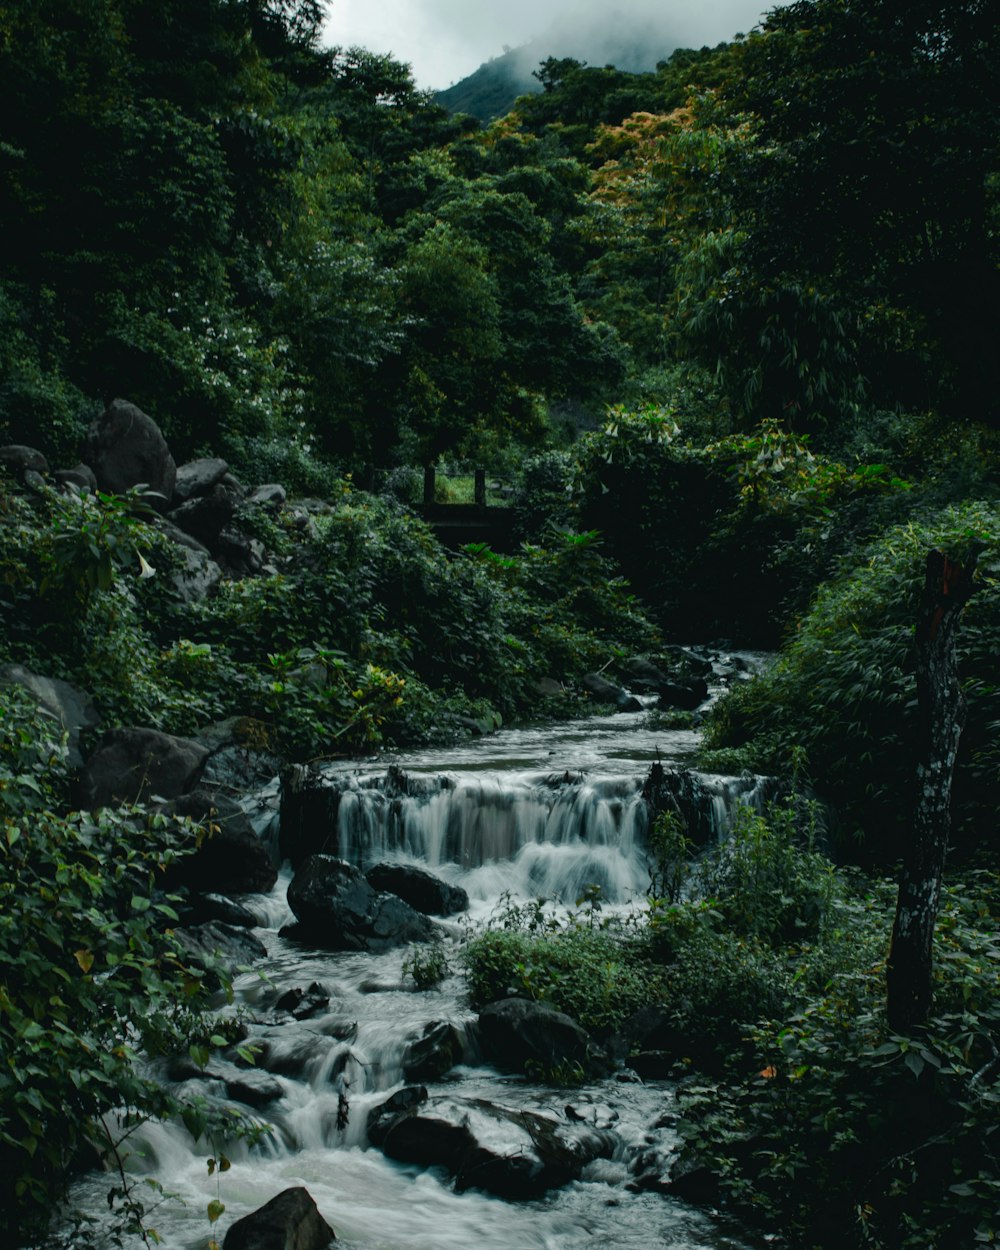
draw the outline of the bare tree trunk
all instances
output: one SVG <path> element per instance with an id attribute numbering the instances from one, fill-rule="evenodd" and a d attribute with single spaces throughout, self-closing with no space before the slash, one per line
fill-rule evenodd
<path id="1" fill-rule="evenodd" d="M 965 702 L 959 682 L 955 649 L 955 634 L 961 612 L 972 593 L 978 550 L 974 550 L 965 566 L 953 563 L 941 551 L 928 552 L 924 590 L 916 629 L 918 710 L 920 719 L 920 742 L 917 769 L 917 793 L 911 838 L 905 850 L 887 969 L 887 1010 L 890 1027 L 904 1033 L 925 1021 L 931 1005 L 933 935 L 940 901 L 942 876 L 950 832 L 952 776 L 965 717 Z"/>

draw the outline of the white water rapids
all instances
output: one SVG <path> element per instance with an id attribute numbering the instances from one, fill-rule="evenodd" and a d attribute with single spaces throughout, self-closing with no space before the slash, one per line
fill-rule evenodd
<path id="1" fill-rule="evenodd" d="M 562 1090 L 500 1075 L 467 1046 L 464 1063 L 431 1088 L 533 1110 L 610 1108 L 619 1142 L 613 1157 L 590 1164 L 581 1179 L 538 1200 L 510 1203 L 474 1189 L 457 1194 L 444 1171 L 397 1164 L 366 1143 L 367 1112 L 404 1084 L 402 1068 L 407 1047 L 433 1022 L 450 1022 L 464 1038 L 475 1014 L 466 1004 L 462 977 L 456 970 L 436 989 L 420 994 L 403 972 L 404 949 L 381 955 L 331 953 L 305 948 L 278 935 L 281 925 L 292 918 L 283 899 L 290 872 L 285 869 L 272 895 L 242 899 L 261 921 L 255 932 L 268 949 L 264 966 L 236 979 L 233 1008 L 248 1013 L 251 1040 L 262 1049 L 257 1071 L 272 1084 L 270 1099 L 250 1112 L 270 1126 L 258 1145 L 195 1143 L 179 1125 L 147 1126 L 128 1141 L 130 1174 L 157 1178 L 169 1195 L 147 1218 L 168 1250 L 203 1250 L 213 1235 L 221 1241 L 229 1225 L 290 1186 L 305 1185 L 345 1250 L 734 1250 L 747 1244 L 721 1230 L 702 1213 L 670 1197 L 628 1190 L 630 1163 L 643 1148 L 668 1156 L 675 1140 L 670 1122 L 673 1093 L 667 1085 L 610 1078 L 581 1089 Z M 489 913 L 504 892 L 526 899 L 545 895 L 572 903 L 586 885 L 597 882 L 611 907 L 641 906 L 648 879 L 641 784 L 653 759 L 681 763 L 695 745 L 693 732 L 659 730 L 650 712 L 598 717 L 554 730 L 510 731 L 459 748 L 411 755 L 403 761 L 410 793 L 387 798 L 379 786 L 387 765 L 340 767 L 339 854 L 365 866 L 383 858 L 422 865 L 470 892 L 470 917 L 446 923 L 445 947 L 454 970 L 463 933 Z M 115 1177 L 95 1172 L 75 1183 L 70 1205 L 110 1228 L 106 1197 Z M 202 1078 L 187 1082 L 186 1091 L 229 1103 L 246 1071 L 215 1059 Z M 299 1022 L 274 1009 L 283 992 L 317 982 L 327 989 L 329 1005 Z M 736 791 L 720 779 L 705 779 L 712 822 L 724 825 Z M 210 1177 L 206 1159 L 224 1150 L 233 1165 Z M 206 1208 L 216 1198 L 226 1205 L 218 1225 L 210 1225 Z M 342 1095 L 349 1101 L 349 1123 L 337 1127 Z M 150 1207 L 157 1195 L 138 1193 Z"/>

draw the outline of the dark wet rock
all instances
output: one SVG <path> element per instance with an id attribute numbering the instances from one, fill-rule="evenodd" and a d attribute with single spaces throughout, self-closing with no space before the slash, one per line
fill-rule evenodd
<path id="1" fill-rule="evenodd" d="M 424 914 L 446 916 L 467 910 L 469 903 L 468 894 L 464 889 L 449 884 L 426 870 L 408 865 L 381 863 L 368 870 L 365 877 L 375 890 L 395 894 L 416 910 Z"/>
<path id="2" fill-rule="evenodd" d="M 619 1112 L 606 1103 L 595 1102 L 590 1096 L 583 1096 L 577 1103 L 565 1105 L 564 1111 L 568 1120 L 572 1123 L 582 1123 L 603 1131 L 612 1131 L 620 1118 Z"/>
<path id="3" fill-rule="evenodd" d="M 226 472 L 220 480 L 219 484 L 236 497 L 241 503 L 246 497 L 248 492 L 246 487 L 230 472 Z"/>
<path id="4" fill-rule="evenodd" d="M 323 1218 L 311 1196 L 303 1186 L 287 1189 L 260 1208 L 232 1224 L 225 1235 L 223 1250 L 325 1250 L 335 1238 L 334 1231 Z"/>
<path id="5" fill-rule="evenodd" d="M 455 1175 L 457 1189 L 478 1188 L 511 1200 L 536 1198 L 579 1177 L 585 1164 L 613 1152 L 613 1136 L 583 1125 L 574 1125 L 554 1116 L 509 1108 L 480 1099 L 442 1097 L 420 1102 L 393 1115 L 374 1114 L 369 1120 L 369 1138 L 394 1160 L 426 1166 L 442 1166 Z"/>
<path id="6" fill-rule="evenodd" d="M 204 766 L 203 779 L 209 785 L 239 792 L 257 790 L 278 775 L 281 760 L 270 751 L 270 737 L 268 729 L 262 722 L 251 717 L 231 717 L 199 729 L 194 739 L 209 750 L 209 754 Z"/>
<path id="7" fill-rule="evenodd" d="M 229 1098 L 255 1108 L 262 1108 L 283 1096 L 284 1091 L 281 1083 L 272 1076 L 264 1072 L 253 1070 L 246 1070 L 226 1081 L 226 1091 Z"/>
<path id="8" fill-rule="evenodd" d="M 43 453 L 30 446 L 15 444 L 0 446 L 0 466 L 7 469 L 13 476 L 20 477 L 27 471 L 32 471 L 44 475 L 49 474 L 49 464 Z"/>
<path id="9" fill-rule="evenodd" d="M 340 1043 L 352 1041 L 357 1031 L 357 1022 L 345 1022 L 338 1032 L 344 1036 L 313 1032 L 291 1031 L 286 1022 L 275 1029 L 270 1036 L 261 1039 L 255 1038 L 257 1069 L 299 1080 L 305 1079 L 306 1073 L 318 1060 L 324 1062 Z M 349 1058 L 349 1052 L 345 1051 L 340 1057 L 340 1064 L 327 1074 L 331 1080 L 342 1071 Z"/>
<path id="10" fill-rule="evenodd" d="M 224 460 L 217 458 L 200 458 L 177 467 L 173 496 L 175 504 L 182 504 L 195 497 L 208 494 L 220 481 L 228 471 L 228 465 Z"/>
<path id="11" fill-rule="evenodd" d="M 14 663 L 0 666 L 0 685 L 19 685 L 31 693 L 37 702 L 40 710 L 54 721 L 59 734 L 67 734 L 68 760 L 71 767 L 78 768 L 84 763 L 79 747 L 81 734 L 98 726 L 101 720 L 89 694 L 68 682 L 38 674 L 22 665 Z"/>
<path id="12" fill-rule="evenodd" d="M 660 1185 L 646 1185 L 645 1188 L 656 1188 L 659 1192 L 671 1194 L 695 1205 L 704 1206 L 717 1204 L 720 1196 L 718 1171 L 707 1165 L 683 1157 L 673 1160 L 667 1172 L 659 1171 Z M 654 1170 L 653 1177 L 658 1174 Z"/>
<path id="13" fill-rule="evenodd" d="M 428 1092 L 425 1086 L 407 1086 L 397 1091 L 387 1100 L 371 1108 L 368 1115 L 367 1128 L 369 1138 L 373 1141 L 380 1140 L 397 1116 L 425 1103 L 428 1098 Z"/>
<path id="14" fill-rule="evenodd" d="M 196 538 L 174 524 L 166 517 L 156 517 L 151 521 L 159 531 L 172 542 L 182 547 L 206 556 L 210 555 L 208 548 Z"/>
<path id="15" fill-rule="evenodd" d="M 265 570 L 266 562 L 266 552 L 261 542 L 231 528 L 226 528 L 218 535 L 213 544 L 213 554 L 226 570 L 236 577 L 256 576 Z"/>
<path id="16" fill-rule="evenodd" d="M 258 920 L 250 910 L 238 902 L 221 894 L 207 893 L 192 895 L 185 905 L 182 917 L 185 923 L 198 924 L 216 920 L 228 925 L 240 928 L 253 928 L 258 924 Z"/>
<path id="17" fill-rule="evenodd" d="M 485 1057 L 503 1071 L 524 1072 L 530 1068 L 541 1073 L 576 1063 L 585 1068 L 591 1063 L 590 1039 L 586 1031 L 572 1018 L 543 1003 L 517 998 L 509 998 L 490 1004 L 479 1015 L 479 1038 Z"/>
<path id="18" fill-rule="evenodd" d="M 222 569 L 207 553 L 184 546 L 178 548 L 175 565 L 166 576 L 179 599 L 186 604 L 199 603 L 213 596 L 217 591 L 222 581 Z"/>
<path id="19" fill-rule="evenodd" d="M 280 996 L 275 1004 L 275 1010 L 289 1014 L 298 1020 L 305 1020 L 323 1012 L 328 1008 L 331 996 L 327 988 L 320 983 L 314 981 L 307 987 L 293 987 Z"/>
<path id="20" fill-rule="evenodd" d="M 330 855 L 314 855 L 304 862 L 295 875 L 288 891 L 288 902 L 299 922 L 286 935 L 328 949 L 380 952 L 408 942 L 430 940 L 435 932 L 432 922 L 395 895 L 376 892 L 357 868 Z"/>
<path id="21" fill-rule="evenodd" d="M 80 492 L 95 492 L 97 488 L 96 476 L 89 466 L 81 463 L 70 468 L 56 470 L 53 475 L 55 481 L 61 485 L 69 486 Z"/>
<path id="22" fill-rule="evenodd" d="M 208 752 L 192 740 L 173 736 L 149 728 L 119 728 L 111 731 L 87 761 L 80 779 L 81 805 L 92 808 L 123 803 L 145 802 L 154 796 L 168 800 L 180 797 L 195 788 Z"/>
<path id="23" fill-rule="evenodd" d="M 176 466 L 165 440 L 156 423 L 136 406 L 122 399 L 116 399 L 91 426 L 87 437 L 83 459 L 92 468 L 101 489 L 122 495 L 136 485 L 143 485 L 160 497 L 159 510 L 164 510 L 172 497 L 176 476 Z"/>
<path id="24" fill-rule="evenodd" d="M 217 971 L 230 975 L 240 967 L 249 966 L 266 957 L 266 949 L 256 937 L 245 929 L 233 927 L 217 921 L 210 922 L 185 928 L 177 928 L 174 932 L 185 959 L 192 965 L 208 971 Z"/>
<path id="25" fill-rule="evenodd" d="M 230 522 L 235 512 L 237 502 L 229 492 L 216 486 L 211 494 L 194 497 L 169 512 L 169 520 L 180 529 L 192 536 L 212 550 L 217 542 L 221 533 Z"/>
<path id="26" fill-rule="evenodd" d="M 629 1066 L 644 1082 L 655 1080 L 666 1080 L 675 1075 L 676 1055 L 672 1052 L 657 1050 L 641 1051 L 629 1055 L 627 1062 Z"/>
<path id="27" fill-rule="evenodd" d="M 581 679 L 584 687 L 591 695 L 595 702 L 614 705 L 618 711 L 637 711 L 642 710 L 642 704 L 626 690 L 596 673 L 588 673 Z"/>
<path id="28" fill-rule="evenodd" d="M 681 673 L 669 675 L 645 657 L 631 657 L 625 664 L 634 685 L 649 693 L 658 695 L 661 706 L 692 710 L 698 707 L 708 696 L 708 687 L 703 675 L 689 675 Z"/>
<path id="29" fill-rule="evenodd" d="M 668 1051 L 683 1047 L 684 1039 L 678 1032 L 667 1010 L 653 1003 L 638 1009 L 628 1017 L 613 1034 L 607 1047 L 615 1059 L 625 1059 L 635 1053 L 646 1051 Z"/>
<path id="30" fill-rule="evenodd" d="M 170 867 L 167 879 L 170 888 L 184 887 L 192 891 L 210 893 L 249 893 L 270 891 L 277 879 L 277 871 L 267 850 L 259 840 L 244 809 L 232 799 L 208 789 L 199 788 L 162 805 L 159 809 L 169 815 L 187 818 L 207 826 L 208 834 L 193 854 L 176 860 Z"/>
<path id="31" fill-rule="evenodd" d="M 254 506 L 277 509 L 285 503 L 287 498 L 287 491 L 283 485 L 276 483 L 266 483 L 255 488 L 247 497 L 247 503 Z"/>
<path id="32" fill-rule="evenodd" d="M 462 1038 L 453 1024 L 441 1021 L 431 1021 L 425 1026 L 423 1033 L 408 1040 L 402 1058 L 403 1078 L 408 1081 L 431 1082 L 438 1080 L 460 1062 L 463 1056 Z"/>

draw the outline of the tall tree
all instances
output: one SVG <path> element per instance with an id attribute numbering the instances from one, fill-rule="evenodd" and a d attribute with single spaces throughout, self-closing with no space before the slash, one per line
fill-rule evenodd
<path id="1" fill-rule="evenodd" d="M 978 551 L 974 549 L 964 565 L 952 562 L 940 551 L 931 551 L 927 556 L 925 582 L 916 633 L 918 706 L 921 730 L 913 829 L 905 849 L 887 970 L 887 1007 L 890 1026 L 904 1033 L 925 1021 L 931 1004 L 933 935 L 940 901 L 942 877 L 950 832 L 952 779 L 965 717 L 965 702 L 959 682 L 954 637 L 964 606 L 973 593 Z"/>

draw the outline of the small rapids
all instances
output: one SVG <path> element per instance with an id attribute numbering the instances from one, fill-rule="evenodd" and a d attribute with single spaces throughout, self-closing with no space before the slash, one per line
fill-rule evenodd
<path id="1" fill-rule="evenodd" d="M 680 1200 L 628 1188 L 640 1152 L 668 1159 L 676 1147 L 671 1087 L 621 1074 L 569 1091 L 505 1076 L 482 1062 L 475 1043 L 475 1015 L 465 1000 L 458 953 L 465 932 L 508 899 L 550 898 L 571 905 L 595 883 L 607 908 L 641 907 L 649 880 L 646 847 L 648 817 L 641 787 L 654 759 L 681 765 L 693 746 L 691 731 L 658 731 L 644 712 L 596 718 L 558 730 L 511 732 L 450 751 L 427 752 L 387 769 L 385 763 L 330 769 L 329 826 L 311 832 L 323 848 L 363 866 L 384 860 L 422 866 L 470 893 L 470 914 L 441 924 L 451 973 L 436 989 L 418 993 L 404 970 L 405 949 L 379 955 L 329 952 L 301 946 L 278 932 L 293 917 L 284 898 L 292 871 L 285 867 L 272 894 L 240 899 L 256 917 L 267 960 L 234 982 L 234 1002 L 220 1010 L 244 1013 L 258 1062 L 249 1068 L 230 1051 L 201 1071 L 184 1059 L 161 1065 L 158 1074 L 168 1086 L 255 1118 L 265 1126 L 256 1143 L 194 1141 L 181 1125 L 146 1125 L 129 1137 L 127 1167 L 166 1250 L 202 1250 L 233 1222 L 291 1186 L 305 1186 L 347 1250 L 664 1250 L 736 1250 L 747 1245 Z M 587 1165 L 581 1179 L 536 1200 L 509 1202 L 473 1188 L 459 1194 L 444 1170 L 395 1163 L 367 1142 L 367 1112 L 403 1086 L 408 1054 L 428 1028 L 453 1027 L 462 1059 L 430 1092 L 484 1099 L 516 1109 L 610 1115 L 616 1142 L 612 1155 Z M 737 805 L 762 801 L 758 780 L 699 777 L 692 784 L 707 831 L 724 832 Z M 97 1222 L 95 1245 L 111 1244 L 107 1194 L 116 1178 L 95 1171 L 74 1184 L 69 1206 Z M 299 1020 L 275 1006 L 289 990 L 317 987 L 317 1008 Z M 224 1150 L 232 1164 L 210 1176 L 206 1160 Z M 226 1205 L 218 1225 L 210 1225 L 207 1206 L 216 1199 Z M 161 1182 L 166 1195 L 160 1202 L 145 1179 Z"/>

